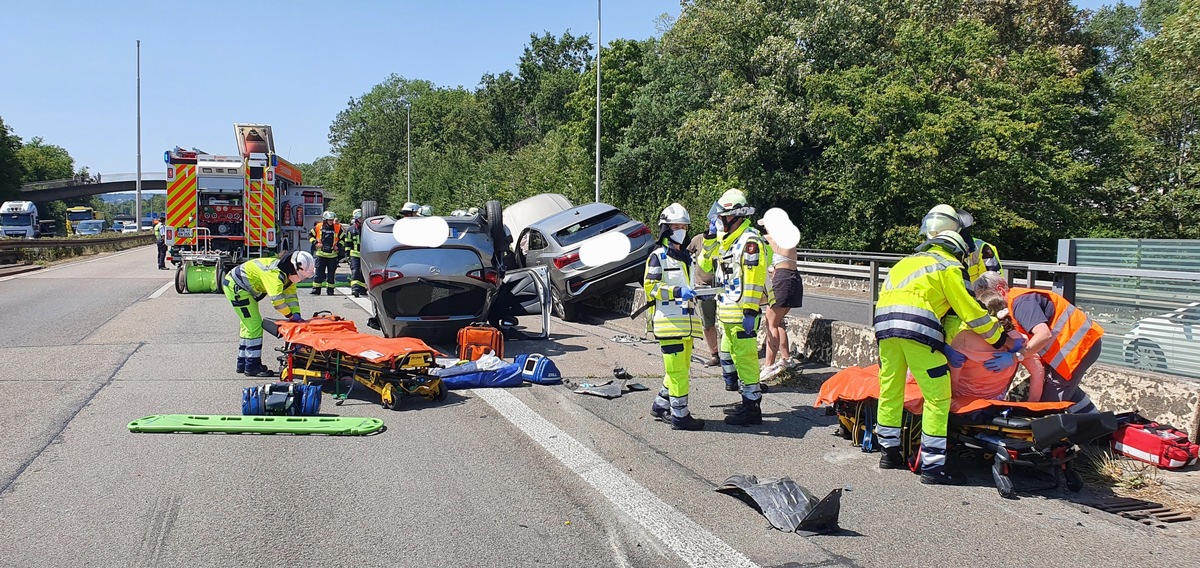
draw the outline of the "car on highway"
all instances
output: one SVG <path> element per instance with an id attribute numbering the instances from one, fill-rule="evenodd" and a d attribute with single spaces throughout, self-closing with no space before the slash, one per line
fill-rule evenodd
<path id="1" fill-rule="evenodd" d="M 503 223 L 509 236 L 519 235 L 531 224 L 573 207 L 572 203 L 565 196 L 558 194 L 544 193 L 527 198 L 504 208 L 503 213 Z M 510 249 L 515 251 L 515 241 L 509 241 Z"/>
<path id="2" fill-rule="evenodd" d="M 76 234 L 81 235 L 99 235 L 105 231 L 106 221 L 102 220 L 83 220 L 76 223 Z"/>
<path id="3" fill-rule="evenodd" d="M 114 221 L 112 226 L 111 231 L 118 233 L 136 233 L 138 229 L 135 223 L 131 221 Z"/>
<path id="4" fill-rule="evenodd" d="M 562 211 L 529 225 L 516 238 L 515 262 L 519 268 L 542 267 L 548 268 L 554 299 L 555 315 L 566 321 L 575 321 L 578 317 L 578 307 L 581 301 L 607 292 L 631 282 L 639 282 L 643 278 L 645 261 L 655 244 L 654 235 L 647 225 L 632 219 L 618 208 L 604 203 L 590 203 Z M 622 259 L 599 266 L 588 266 L 581 262 L 579 252 L 581 245 L 589 239 L 614 231 L 624 233 L 630 241 L 630 250 Z"/>
<path id="5" fill-rule="evenodd" d="M 360 251 L 369 299 L 375 311 L 368 324 L 378 329 L 387 337 L 411 336 L 434 342 L 451 339 L 459 329 L 475 322 L 489 322 L 496 325 L 521 315 L 536 314 L 549 311 L 550 291 L 544 276 L 537 283 L 539 270 L 507 270 L 504 264 L 505 235 L 500 202 L 489 201 L 480 213 L 443 216 L 449 231 L 448 239 L 441 245 L 433 248 L 401 244 L 392 233 L 398 221 L 393 216 L 375 216 L 376 203 L 367 201 L 362 204 L 364 219 Z"/>
<path id="6" fill-rule="evenodd" d="M 1135 368 L 1200 378 L 1200 302 L 1192 302 L 1170 312 L 1140 319 L 1124 337 L 1124 361 Z"/>

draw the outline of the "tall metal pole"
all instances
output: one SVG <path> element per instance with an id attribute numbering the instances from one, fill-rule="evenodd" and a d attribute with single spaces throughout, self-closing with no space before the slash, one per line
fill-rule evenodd
<path id="1" fill-rule="evenodd" d="M 600 186 L 601 182 L 600 171 L 601 147 L 601 52 L 602 47 L 601 32 L 601 0 L 597 0 L 597 12 L 598 16 L 597 27 L 596 82 L 596 132 L 595 155 L 595 202 L 600 203 Z"/>
<path id="2" fill-rule="evenodd" d="M 142 220 L 141 166 L 141 128 L 140 105 L 140 40 L 137 40 L 136 46 L 137 60 L 136 71 L 136 94 L 137 138 L 137 163 L 135 187 L 135 222 L 140 231 Z"/>
<path id="3" fill-rule="evenodd" d="M 412 201 L 411 182 L 411 101 L 407 101 L 406 108 L 406 155 L 407 177 L 407 201 Z"/>

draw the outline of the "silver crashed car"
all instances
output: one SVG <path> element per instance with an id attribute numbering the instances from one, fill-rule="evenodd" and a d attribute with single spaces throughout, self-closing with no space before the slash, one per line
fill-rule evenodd
<path id="1" fill-rule="evenodd" d="M 567 322 L 577 319 L 579 302 L 612 290 L 631 282 L 640 282 L 644 275 L 644 264 L 655 243 L 653 232 L 647 225 L 632 219 L 611 204 L 591 203 L 568 209 L 531 224 L 518 235 L 515 249 L 516 265 L 523 268 L 544 267 L 549 271 L 556 315 Z M 579 248 L 588 239 L 613 231 L 624 233 L 630 240 L 630 250 L 622 259 L 600 266 L 587 266 L 580 262 Z"/>
<path id="2" fill-rule="evenodd" d="M 368 201 L 362 204 L 364 218 L 360 252 L 367 293 L 376 313 L 369 323 L 388 337 L 413 336 L 429 341 L 441 341 L 453 338 L 458 329 L 475 322 L 487 322 L 498 325 L 519 315 L 542 313 L 551 299 L 544 271 L 524 270 L 506 270 L 503 260 L 507 247 L 499 202 L 489 201 L 479 214 L 462 214 L 443 217 L 449 229 L 448 239 L 441 246 L 434 248 L 401 245 L 393 235 L 396 218 L 376 215 L 376 203 Z"/>

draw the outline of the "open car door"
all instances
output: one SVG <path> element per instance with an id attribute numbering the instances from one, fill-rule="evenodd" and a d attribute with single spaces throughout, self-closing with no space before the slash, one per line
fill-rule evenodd
<path id="1" fill-rule="evenodd" d="M 506 272 L 493 302 L 488 320 L 496 327 L 502 318 L 515 318 L 519 316 L 541 314 L 542 330 L 539 335 L 530 337 L 534 339 L 545 339 L 549 337 L 549 327 L 552 308 L 552 297 L 548 269 L 542 265 L 530 268 L 512 269 Z"/>

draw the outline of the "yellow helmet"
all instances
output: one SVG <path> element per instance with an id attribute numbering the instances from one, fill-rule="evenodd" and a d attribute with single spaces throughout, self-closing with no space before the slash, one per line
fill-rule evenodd
<path id="1" fill-rule="evenodd" d="M 723 216 L 734 216 L 743 217 L 751 215 L 755 212 L 754 208 L 747 205 L 747 201 L 743 191 L 739 189 L 731 189 L 723 193 L 717 202 L 719 208 L 718 215 Z"/>

